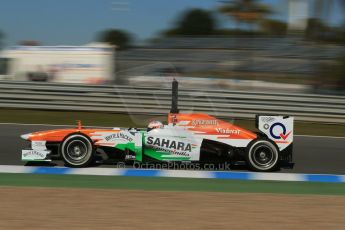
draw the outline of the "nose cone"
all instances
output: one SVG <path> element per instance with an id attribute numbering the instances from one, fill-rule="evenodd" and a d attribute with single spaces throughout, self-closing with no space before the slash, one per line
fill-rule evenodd
<path id="1" fill-rule="evenodd" d="M 24 134 L 20 136 L 21 138 L 25 140 L 29 140 L 29 138 L 31 134 L 32 133 L 27 133 L 29 134 Z"/>

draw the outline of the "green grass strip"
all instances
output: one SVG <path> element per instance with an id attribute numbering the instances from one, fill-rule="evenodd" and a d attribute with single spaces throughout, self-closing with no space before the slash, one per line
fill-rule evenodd
<path id="1" fill-rule="evenodd" d="M 246 181 L 232 180 L 210 179 L 167 178 L 145 177 L 102 176 L 76 175 L 54 175 L 32 174 L 12 174 L 2 173 L 0 176 L 0 186 L 13 186 L 36 187 L 51 187 L 74 188 L 87 188 L 110 189 L 150 190 L 169 191 L 191 191 L 214 192 L 258 193 L 296 194 L 340 195 L 345 195 L 345 183 L 325 183 L 303 182 L 290 182 L 268 181 Z"/>

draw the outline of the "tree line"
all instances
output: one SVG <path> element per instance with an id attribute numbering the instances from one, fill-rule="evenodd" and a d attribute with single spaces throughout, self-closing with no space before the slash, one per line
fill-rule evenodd
<path id="1" fill-rule="evenodd" d="M 178 15 L 176 22 L 172 27 L 160 32 L 160 36 L 164 37 L 187 36 L 217 36 L 252 35 L 283 36 L 287 34 L 287 23 L 285 22 L 267 17 L 274 13 L 270 6 L 257 0 L 228 0 L 223 2 L 218 8 L 210 10 L 196 8 L 187 10 Z M 306 39 L 313 40 L 338 42 L 345 43 L 345 32 L 344 28 L 334 28 L 327 25 L 318 18 L 310 18 L 307 23 L 307 27 L 304 35 Z M 99 33 L 97 37 L 98 41 L 116 45 L 118 50 L 123 50 L 132 46 L 133 36 L 125 30 L 115 29 L 108 29 Z M 216 16 L 220 14 L 225 15 L 235 24 L 235 28 L 221 28 Z M 4 34 L 0 32 L 0 50 L 3 43 Z"/>
<path id="2" fill-rule="evenodd" d="M 187 10 L 179 15 L 173 27 L 160 32 L 160 37 L 193 36 L 233 36 L 237 35 L 248 36 L 252 35 L 275 36 L 285 36 L 288 32 L 288 27 L 286 22 L 268 17 L 274 13 L 270 6 L 257 0 L 231 0 L 229 1 L 222 1 L 222 3 L 217 9 L 208 10 L 196 8 Z M 344 44 L 345 40 L 345 28 L 335 28 L 328 25 L 319 18 L 309 18 L 307 21 L 307 27 L 303 34 L 299 31 L 294 31 L 308 40 L 328 42 L 336 42 Z M 131 35 L 126 31 L 114 29 L 102 31 L 99 37 L 100 41 L 116 44 L 120 50 L 130 47 Z M 220 14 L 224 15 L 230 19 L 235 24 L 235 28 L 221 28 L 216 16 Z M 345 3 L 344 5 L 344 13 L 345 11 Z"/>

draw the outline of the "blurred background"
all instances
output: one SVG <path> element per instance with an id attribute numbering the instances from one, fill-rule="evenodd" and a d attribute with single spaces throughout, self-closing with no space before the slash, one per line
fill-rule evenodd
<path id="1" fill-rule="evenodd" d="M 171 106 L 171 82 L 175 77 L 179 82 L 179 109 L 183 112 L 206 113 L 241 127 L 255 131 L 255 114 L 278 114 L 294 116 L 294 169 L 284 169 L 280 172 L 331 174 L 345 174 L 345 0 L 97 0 L 0 0 L 0 165 L 23 165 L 20 156 L 21 150 L 28 147 L 28 143 L 20 140 L 20 135 L 37 131 L 76 126 L 76 120 L 82 120 L 83 127 L 146 127 L 151 120 L 165 121 Z M 153 178 L 110 177 L 68 176 L 64 183 L 60 175 L 26 175 L 15 173 L 13 177 L 8 174 L 0 174 L 0 185 L 52 186 L 51 190 L 23 190 L 19 192 L 10 187 L 0 188 L 0 202 L 4 208 L 0 212 L 0 228 L 12 229 L 40 227 L 47 229 L 85 225 L 85 230 L 105 225 L 112 229 L 117 226 L 153 228 L 164 224 L 164 229 L 186 228 L 225 228 L 241 226 L 268 229 L 279 229 L 283 226 L 293 226 L 304 230 L 306 225 L 325 229 L 334 228 L 344 229 L 344 210 L 345 202 L 343 197 L 297 197 L 260 196 L 246 197 L 241 194 L 185 194 L 176 190 L 288 193 L 344 194 L 344 186 L 336 183 L 286 184 L 271 181 L 248 183 L 223 180 L 204 179 L 172 180 Z M 278 175 L 267 175 L 272 179 L 307 180 L 341 182 L 330 175 Z M 141 189 L 137 193 L 125 190 L 114 193 L 93 190 L 92 194 L 86 191 L 87 186 L 99 188 Z M 83 187 L 83 191 L 56 189 L 61 185 Z M 172 194 L 141 191 L 147 188 L 161 190 L 174 190 Z M 252 178 L 246 172 L 233 178 Z M 37 167 L 33 173 L 50 172 Z M 57 167 L 59 173 L 72 172 Z M 87 168 L 87 172 L 93 173 L 92 168 Z M 259 181 L 267 177 L 258 176 Z"/>
<path id="2" fill-rule="evenodd" d="M 236 118 L 253 119 L 255 114 L 261 113 L 293 115 L 298 122 L 318 122 L 335 124 L 332 129 L 321 129 L 327 134 L 340 135 L 344 137 L 345 110 L 345 1 L 337 0 L 194 0 L 169 2 L 160 0 L 108 0 L 100 1 L 92 0 L 56 1 L 34 0 L 30 1 L 2 0 L 0 10 L 0 118 L 2 122 L 56 123 L 69 124 L 76 119 L 85 119 L 89 124 L 114 125 L 114 113 L 130 114 L 130 119 L 122 117 L 116 120 L 124 126 L 130 125 L 141 126 L 148 122 L 137 115 L 165 116 L 170 108 L 170 92 L 171 82 L 175 77 L 180 83 L 180 109 L 185 112 L 202 112 L 232 121 Z M 303 127 L 302 131 L 311 129 L 296 122 L 296 127 Z M 111 114 L 109 118 L 99 119 L 106 113 Z M 82 111 L 99 113 L 82 115 Z M 51 117 L 44 113 L 47 109 L 51 111 Z M 64 115 L 57 115 L 60 110 Z"/>
<path id="3" fill-rule="evenodd" d="M 157 86 L 165 86 L 167 76 L 178 77 L 193 88 L 215 86 L 223 88 L 236 89 L 263 89 L 331 94 L 344 94 L 345 80 L 345 2 L 340 0 L 242 0 L 226 1 L 204 0 L 177 1 L 173 3 L 155 0 L 143 1 L 136 0 L 82 1 L 66 1 L 53 2 L 36 0 L 27 2 L 3 0 L 0 6 L 0 46 L 1 50 L 0 69 L 0 80 L 39 81 L 88 84 L 117 84 Z"/>

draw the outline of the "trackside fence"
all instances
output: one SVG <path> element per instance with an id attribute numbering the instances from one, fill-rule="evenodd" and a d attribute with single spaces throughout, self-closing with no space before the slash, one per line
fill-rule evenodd
<path id="1" fill-rule="evenodd" d="M 118 85 L 88 85 L 24 82 L 4 81 L 0 81 L 0 108 L 34 109 L 55 110 L 88 111 L 161 115 L 165 114 L 170 110 L 171 98 L 171 88 L 137 87 Z M 254 118 L 255 114 L 275 114 L 290 115 L 294 116 L 296 120 L 302 121 L 336 123 L 345 124 L 345 96 L 341 96 L 293 93 L 259 92 L 254 92 L 231 90 L 213 89 L 203 90 L 181 88 L 179 92 L 179 108 L 181 112 L 207 113 L 222 118 Z"/>

